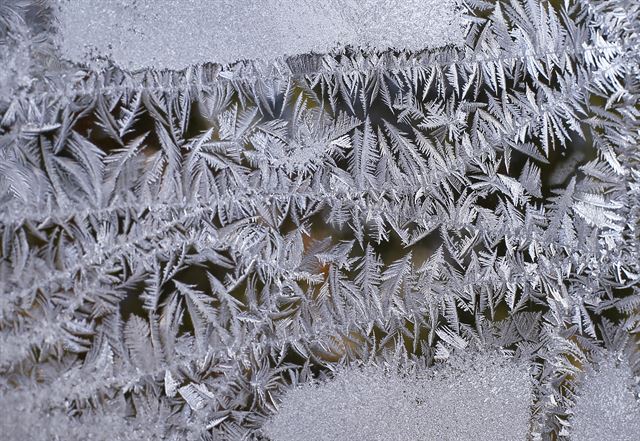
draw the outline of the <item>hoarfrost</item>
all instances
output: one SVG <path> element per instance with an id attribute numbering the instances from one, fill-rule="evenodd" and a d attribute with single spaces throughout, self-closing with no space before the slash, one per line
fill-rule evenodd
<path id="1" fill-rule="evenodd" d="M 157 2 L 0 0 L 0 391 L 2 432 L 10 440 L 144 437 L 169 440 L 256 440 L 270 417 L 274 436 L 294 437 L 294 408 L 285 403 L 326 402 L 345 407 L 342 415 L 328 405 L 298 416 L 309 436 L 326 436 L 313 421 L 334 421 L 349 434 L 410 438 L 419 431 L 435 439 L 564 439 L 573 425 L 577 438 L 599 433 L 582 415 L 602 412 L 603 426 L 624 420 L 633 402 L 611 373 L 582 390 L 580 368 L 608 350 L 628 357 L 632 375 L 639 375 L 637 327 L 640 322 L 640 155 L 640 3 L 632 0 L 474 0 L 431 2 Z M 458 361 L 458 351 L 483 346 L 528 362 L 523 370 L 502 360 Z M 374 366 L 417 365 L 399 374 L 354 369 L 366 359 Z M 283 392 L 342 371 L 326 384 Z M 604 411 L 589 399 L 607 391 Z M 620 435 L 633 437 L 638 425 L 628 425 Z M 215 64 L 252 56 L 271 59 Z M 350 396 L 328 394 L 339 387 Z"/>

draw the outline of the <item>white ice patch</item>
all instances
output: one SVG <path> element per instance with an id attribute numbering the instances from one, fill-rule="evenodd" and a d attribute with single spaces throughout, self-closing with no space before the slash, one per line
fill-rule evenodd
<path id="1" fill-rule="evenodd" d="M 64 56 L 73 61 L 85 62 L 97 56 L 108 56 L 124 67 L 134 69 L 146 67 L 180 69 L 190 65 L 213 62 L 225 64 L 244 59 L 266 59 L 312 52 L 325 53 L 341 45 L 383 50 L 391 48 L 411 51 L 462 43 L 464 37 L 461 14 L 455 0 L 254 0 L 245 1 L 231 0 L 59 0 L 57 15 L 60 24 L 61 48 Z"/>
<path id="2" fill-rule="evenodd" d="M 278 412 L 263 428 L 271 441 L 334 441 L 358 441 L 362 440 L 381 441 L 427 440 L 456 441 L 486 440 L 499 441 L 526 440 L 530 417 L 531 385 L 528 373 L 520 366 L 495 355 L 478 354 L 452 360 L 437 371 L 402 375 L 385 373 L 380 367 L 356 368 L 341 371 L 332 379 L 318 385 L 306 385 L 289 391 L 280 403 Z"/>
<path id="3" fill-rule="evenodd" d="M 577 401 L 572 411 L 574 416 L 571 420 L 571 441 L 637 441 L 640 437 L 640 404 L 634 395 L 632 388 L 634 381 L 632 372 L 626 366 L 616 367 L 611 360 L 597 371 L 589 372 L 578 392 Z"/>

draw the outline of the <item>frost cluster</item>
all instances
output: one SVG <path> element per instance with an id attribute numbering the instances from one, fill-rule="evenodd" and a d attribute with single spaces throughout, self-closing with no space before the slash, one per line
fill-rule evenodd
<path id="1" fill-rule="evenodd" d="M 332 379 L 320 384 L 302 386 L 292 390 L 285 395 L 275 417 L 265 425 L 264 431 L 272 441 L 323 440 L 368 441 L 439 440 L 461 441 L 469 440 L 525 440 L 529 431 L 531 392 L 530 378 L 526 370 L 514 363 L 507 362 L 500 356 L 485 354 L 466 354 L 433 371 L 422 371 L 386 370 L 379 366 L 370 366 L 340 371 Z"/>
<path id="2" fill-rule="evenodd" d="M 635 0 L 527 0 L 259 2 L 0 0 L 0 404 L 1 435 L 8 439 L 87 439 L 246 440 L 297 436 L 340 437 L 337 431 L 393 439 L 403 432 L 420 439 L 537 440 L 640 439 L 631 417 L 638 403 L 640 302 L 640 3 Z M 605 366 L 607 358 L 628 366 L 629 373 Z M 509 360 L 475 354 L 505 354 Z"/>
<path id="3" fill-rule="evenodd" d="M 191 65 L 209 62 L 228 63 L 246 59 L 274 59 L 281 56 L 309 53 L 325 53 L 344 45 L 382 50 L 392 48 L 415 50 L 463 43 L 464 38 L 462 22 L 456 0 L 331 0 L 327 1 L 305 0 L 263 0 L 257 1 L 209 0 L 60 0 L 58 16 L 61 32 L 61 48 L 63 56 L 76 61 L 87 62 L 94 56 L 109 56 L 118 64 L 135 69 L 152 67 L 182 69 Z"/>
<path id="4" fill-rule="evenodd" d="M 605 364 L 596 371 L 592 370 L 587 374 L 582 385 L 579 385 L 576 405 L 572 410 L 574 416 L 571 421 L 571 440 L 590 441 L 636 441 L 640 433 L 640 404 L 637 393 L 637 386 L 628 368 L 624 366 L 616 366 L 612 360 L 608 360 Z"/>

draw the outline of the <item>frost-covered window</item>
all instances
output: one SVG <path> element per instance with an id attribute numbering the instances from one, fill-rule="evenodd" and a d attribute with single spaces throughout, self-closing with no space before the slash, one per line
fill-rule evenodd
<path id="1" fill-rule="evenodd" d="M 573 441 L 639 439 L 637 420 L 640 371 L 640 3 L 635 0 L 431 0 L 337 1 L 0 0 L 0 435 L 7 440 L 222 440 L 353 439 Z"/>

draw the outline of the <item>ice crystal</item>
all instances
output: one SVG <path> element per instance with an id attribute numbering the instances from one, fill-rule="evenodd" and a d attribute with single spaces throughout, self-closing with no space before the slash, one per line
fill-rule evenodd
<path id="1" fill-rule="evenodd" d="M 612 353 L 637 377 L 640 294 L 640 110 L 640 4 L 634 0 L 501 0 L 345 2 L 217 2 L 215 11 L 204 2 L 97 1 L 49 0 L 0 1 L 0 390 L 2 435 L 9 439 L 96 439 L 241 440 L 264 438 L 263 426 L 276 436 L 296 436 L 288 400 L 345 404 L 360 396 L 371 401 L 353 409 L 368 417 L 365 422 L 329 406 L 299 418 L 307 434 L 324 434 L 314 421 L 337 420 L 326 432 L 361 430 L 374 437 L 425 432 L 416 439 L 514 439 L 553 440 L 606 435 L 588 425 L 586 414 L 617 422 L 612 406 L 635 409 L 633 383 L 625 390 L 608 367 L 593 381 L 582 371 Z M 479 370 L 456 357 L 476 350 L 507 355 L 511 361 L 478 361 Z M 361 387 L 352 398 L 328 394 L 348 378 Z M 594 402 L 591 390 L 603 391 L 606 380 L 614 383 L 603 403 Z M 400 405 L 375 418 L 386 394 Z M 397 388 L 409 384 L 416 403 L 401 400 Z M 364 384 L 362 364 L 378 382 Z"/>

